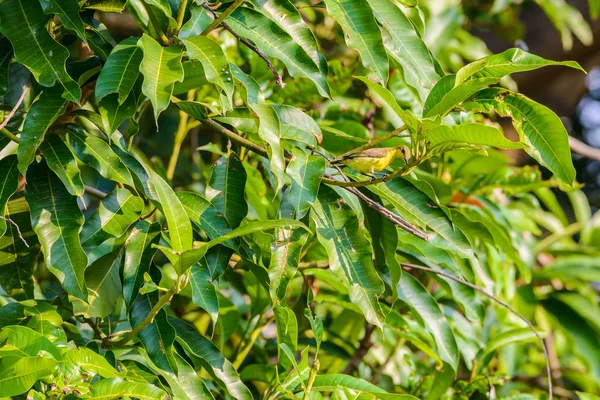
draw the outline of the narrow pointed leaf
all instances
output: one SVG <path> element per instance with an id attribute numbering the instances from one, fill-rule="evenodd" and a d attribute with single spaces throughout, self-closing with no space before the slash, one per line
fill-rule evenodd
<path id="1" fill-rule="evenodd" d="M 84 347 L 68 349 L 63 355 L 63 360 L 68 365 L 67 370 L 69 375 L 79 371 L 101 376 L 104 378 L 118 378 L 118 371 L 102 356 L 88 348 Z M 72 371 L 75 367 L 78 371 Z"/>
<path id="2" fill-rule="evenodd" d="M 142 400 L 148 400 L 165 399 L 169 398 L 168 394 L 163 390 L 153 385 L 145 383 L 125 381 L 119 378 L 111 378 L 109 379 L 102 379 L 92 384 L 90 395 L 91 398 L 99 398 L 108 400 L 113 399 L 119 399 L 125 397 L 134 398 Z"/>
<path id="3" fill-rule="evenodd" d="M 432 296 L 427 291 L 413 276 L 405 272 L 402 276 L 398 285 L 398 290 L 399 298 L 409 306 L 413 310 L 415 315 L 421 320 L 434 339 L 437 347 L 437 352 L 442 360 L 448 363 L 455 372 L 458 368 L 459 358 L 458 348 L 452 331 L 438 304 Z"/>
<path id="4" fill-rule="evenodd" d="M 286 291 L 288 283 L 296 273 L 300 259 L 302 249 L 307 239 L 307 232 L 303 229 L 292 229 L 280 228 L 275 230 L 274 239 L 275 239 L 271 245 L 271 255 L 269 267 L 270 295 L 274 302 L 285 298 Z"/>
<path id="5" fill-rule="evenodd" d="M 110 314 L 115 311 L 115 306 L 122 293 L 122 286 L 120 276 L 120 269 L 123 263 L 123 255 L 119 250 L 118 252 L 109 254 L 95 261 L 86 269 L 85 278 L 89 293 L 87 301 L 89 305 L 86 309 L 85 313 L 91 317 L 101 318 L 104 319 Z"/>
<path id="6" fill-rule="evenodd" d="M 313 81 L 322 96 L 330 97 L 330 89 L 325 77 L 317 65 L 300 45 L 283 29 L 275 23 L 257 11 L 244 7 L 240 7 L 227 18 L 227 23 L 240 35 L 253 41 L 258 47 L 267 57 L 278 59 L 284 63 L 292 77 L 304 76 Z"/>
<path id="7" fill-rule="evenodd" d="M 153 258 L 157 250 L 151 245 L 159 242 L 161 227 L 159 223 L 150 223 L 146 221 L 140 221 L 134 227 L 126 243 L 124 264 L 123 271 L 123 296 L 128 308 L 137 297 L 143 282 L 144 273 L 148 272 Z"/>
<path id="8" fill-rule="evenodd" d="M 27 172 L 27 168 L 33 161 L 37 150 L 44 140 L 45 135 L 47 131 L 57 118 L 63 114 L 66 109 L 67 101 L 60 97 L 61 89 L 60 84 L 50 88 L 44 89 L 41 94 L 28 111 L 23 127 L 17 153 L 19 160 L 19 170 L 23 173 Z"/>
<path id="9" fill-rule="evenodd" d="M 142 50 L 137 44 L 138 38 L 131 37 L 124 40 L 115 46 L 109 56 L 97 80 L 95 92 L 97 100 L 100 100 L 109 94 L 114 93 L 118 93 L 118 102 L 123 103 L 127 98 L 133 88 L 140 71 L 140 66 L 143 57 Z"/>
<path id="10" fill-rule="evenodd" d="M 294 313 L 293 310 L 285 305 L 279 304 L 274 307 L 275 320 L 277 332 L 277 336 L 279 360 L 279 364 L 286 368 L 286 369 L 292 366 L 292 365 L 287 356 L 282 354 L 282 345 L 286 345 L 292 355 L 292 359 L 294 359 L 293 355 L 295 355 L 297 351 L 298 341 L 298 322 Z"/>
<path id="11" fill-rule="evenodd" d="M 31 210 L 31 218 L 32 226 L 38 237 L 43 249 L 46 265 L 50 271 L 56 275 L 65 290 L 70 294 L 83 300 L 87 298 L 87 292 L 84 280 L 84 272 L 87 265 L 87 257 L 80 243 L 79 235 L 84 219 L 77 203 L 77 199 L 68 192 L 58 177 L 43 163 L 31 165 L 27 177 L 27 184 L 25 194 Z"/>
<path id="12" fill-rule="evenodd" d="M 179 38 L 183 40 L 191 37 L 198 36 L 208 27 L 213 20 L 206 10 L 202 7 L 194 7 L 190 9 L 191 15 L 190 19 L 183 25 L 178 35 Z"/>
<path id="13" fill-rule="evenodd" d="M 432 117 L 439 116 L 443 117 L 464 101 L 470 97 L 476 92 L 498 82 L 499 78 L 492 77 L 486 78 L 478 78 L 467 81 L 455 86 L 455 75 L 448 75 L 441 80 L 434 86 L 426 100 L 423 112 L 423 117 Z"/>
<path id="14" fill-rule="evenodd" d="M 4 396 L 14 396 L 22 394 L 26 392 L 41 378 L 52 373 L 56 367 L 58 362 L 55 359 L 43 357 L 26 357 L 10 356 L 0 358 L 0 392 Z"/>
<path id="15" fill-rule="evenodd" d="M 11 356 L 30 357 L 36 357 L 44 355 L 44 351 L 57 360 L 61 360 L 62 356 L 59 350 L 54 343 L 40 333 L 28 327 L 19 325 L 3 327 L 0 333 L 0 342 L 4 344 L 0 350 L 0 355 L 3 357 Z"/>
<path id="16" fill-rule="evenodd" d="M 316 225 L 318 240 L 326 249 L 332 270 L 343 279 L 349 291 L 351 301 L 360 308 L 369 322 L 379 327 L 383 327 L 385 317 L 378 300 L 384 289 L 383 283 L 376 272 L 372 262 L 372 247 L 360 228 L 358 218 L 349 205 L 329 187 L 322 185 L 315 203 L 310 214 Z"/>
<path id="17" fill-rule="evenodd" d="M 182 81 L 184 77 L 184 72 L 181 60 L 183 53 L 182 48 L 178 46 L 163 47 L 147 34 L 144 34 L 138 42 L 138 46 L 142 48 L 143 52 L 143 59 L 140 65 L 139 70 L 144 77 L 142 89 L 143 93 L 149 98 L 153 106 L 155 121 L 157 123 L 159 114 L 166 109 L 170 102 L 170 98 L 173 91 L 174 83 Z"/>
<path id="18" fill-rule="evenodd" d="M 192 302 L 207 312 L 210 316 L 214 326 L 216 326 L 219 313 L 219 305 L 217 293 L 214 283 L 213 284 L 210 270 L 206 267 L 195 265 L 191 267 L 190 281 L 192 292 Z"/>
<path id="19" fill-rule="evenodd" d="M 103 130 L 111 134 L 115 132 L 126 119 L 134 117 L 137 109 L 137 102 L 138 94 L 134 89 L 121 105 L 117 100 L 117 94 L 111 94 L 103 98 L 99 103 L 99 112 L 101 116 L 103 124 Z"/>
<path id="20" fill-rule="evenodd" d="M 84 186 L 78 165 L 72 152 L 62 139 L 57 135 L 49 135 L 41 145 L 40 150 L 46 161 L 48 166 L 61 180 L 69 192 L 75 196 L 82 196 L 84 192 Z"/>
<path id="21" fill-rule="evenodd" d="M 187 400 L 214 400 L 214 398 L 204 381 L 195 370 L 183 357 L 176 353 L 174 355 L 177 368 L 177 379 L 169 378 L 165 376 L 174 394 L 178 399 Z"/>
<path id="22" fill-rule="evenodd" d="M 20 176 L 17 165 L 17 156 L 11 155 L 0 160 L 0 216 L 4 218 L 7 208 L 7 204 L 11 196 L 17 191 L 19 182 L 19 176 Z M 0 236 L 5 234 L 7 227 L 7 221 L 0 218 Z"/>
<path id="23" fill-rule="evenodd" d="M 84 23 L 79 13 L 80 7 L 76 0 L 40 0 L 40 3 L 45 14 L 49 15 L 54 14 L 58 16 L 63 26 L 67 29 L 75 33 L 81 40 L 86 41 L 85 28 Z"/>
<path id="24" fill-rule="evenodd" d="M 66 61 L 69 56 L 68 50 L 52 38 L 47 30 L 46 25 L 50 17 L 45 15 L 40 4 L 39 0 L 8 0 L 0 2 L 0 32 L 9 39 L 13 47 L 16 61 L 26 66 L 32 73 L 35 78 L 42 86 L 51 87 L 58 81 L 64 89 L 63 98 L 78 103 L 81 96 L 81 90 L 76 82 L 66 72 Z"/>
<path id="25" fill-rule="evenodd" d="M 248 209 L 244 194 L 247 176 L 243 165 L 237 154 L 231 152 L 228 157 L 221 157 L 215 164 L 212 169 L 211 177 L 209 186 L 215 194 L 210 200 L 214 207 L 223 214 L 230 226 L 234 228 L 239 226 L 241 222 L 246 216 Z"/>
<path id="26" fill-rule="evenodd" d="M 210 241 L 207 244 L 209 248 L 225 242 L 231 239 L 261 231 L 279 228 L 301 228 L 308 231 L 308 228 L 300 221 L 289 219 L 277 219 L 279 220 L 255 221 L 249 222 L 235 229 L 230 232 Z M 196 244 L 200 242 L 195 242 Z"/>
<path id="27" fill-rule="evenodd" d="M 323 157 L 316 155 L 307 155 L 303 152 L 294 148 L 292 161 L 288 165 L 286 171 L 291 180 L 291 184 L 288 194 L 287 192 L 288 200 L 296 211 L 296 219 L 302 219 L 316 199 L 322 177 L 325 171 L 325 161 Z"/>
<path id="28" fill-rule="evenodd" d="M 389 63 L 378 24 L 369 5 L 366 0 L 324 0 L 330 15 L 339 23 L 343 30 L 347 46 L 354 48 L 360 53 L 362 62 L 364 66 L 374 71 L 380 83 L 387 84 Z"/>
<path id="29" fill-rule="evenodd" d="M 310 148 L 314 148 L 323 141 L 321 129 L 314 119 L 302 111 L 292 106 L 278 104 L 273 106 L 280 120 L 281 138 L 286 139 L 297 146 L 301 143 L 306 145 Z"/>
<path id="30" fill-rule="evenodd" d="M 441 125 L 427 132 L 426 136 L 431 146 L 444 143 L 464 143 L 494 147 L 504 149 L 517 149 L 525 147 L 519 142 L 512 142 L 503 136 L 503 132 L 499 129 L 493 126 L 477 123 L 466 123 L 464 124 L 450 126 L 446 125 Z"/>

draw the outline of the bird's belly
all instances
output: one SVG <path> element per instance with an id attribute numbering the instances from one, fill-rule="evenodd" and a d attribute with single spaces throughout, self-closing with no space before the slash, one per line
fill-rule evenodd
<path id="1" fill-rule="evenodd" d="M 359 172 L 364 173 L 369 173 L 376 172 L 380 171 L 384 169 L 389 165 L 389 161 L 387 157 L 379 159 L 370 158 L 366 157 L 359 157 L 347 160 L 344 163 L 351 168 Z"/>

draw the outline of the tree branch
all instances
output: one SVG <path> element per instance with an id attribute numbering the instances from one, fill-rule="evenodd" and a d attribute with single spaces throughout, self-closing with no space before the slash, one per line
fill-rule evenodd
<path id="1" fill-rule="evenodd" d="M 207 35 L 216 28 L 230 15 L 242 4 L 244 0 L 235 0 L 232 4 L 205 29 L 200 35 L 205 36 Z M 213 17 L 216 15 L 212 9 L 207 5 L 212 13 Z"/>
<path id="2" fill-rule="evenodd" d="M 282 78 L 266 55 L 255 46 L 247 40 L 243 38 L 238 34 L 225 22 L 221 22 L 221 25 L 235 37 L 235 38 L 246 46 L 264 60 L 276 79 L 276 83 L 282 88 L 286 86 Z M 217 14 L 216 14 L 210 7 L 207 3 L 203 3 L 202 6 L 211 13 L 216 22 L 217 18 Z"/>
<path id="3" fill-rule="evenodd" d="M 546 364 L 546 371 L 548 384 L 549 400 L 553 400 L 553 393 L 552 378 L 549 358 L 549 354 L 544 341 L 539 334 L 531 322 L 506 303 L 478 286 L 452 275 L 423 266 L 406 263 L 400 263 L 401 267 L 405 269 L 407 268 L 421 270 L 439 275 L 464 285 L 486 296 L 507 309 L 527 324 L 539 341 L 542 347 Z"/>
<path id="4" fill-rule="evenodd" d="M 600 161 L 600 149 L 595 148 L 590 146 L 583 142 L 569 135 L 569 144 L 572 151 L 580 155 L 591 159 Z"/>
<path id="5" fill-rule="evenodd" d="M 0 130 L 3 130 L 10 121 L 16 112 L 23 101 L 30 87 L 30 82 L 28 82 L 24 87 L 22 92 L 14 107 L 13 108 L 4 120 L 0 124 Z M 10 138 L 13 140 L 15 139 Z"/>
<path id="6" fill-rule="evenodd" d="M 101 200 L 105 198 L 107 195 L 107 194 L 93 187 L 86 185 L 84 187 L 85 192 L 88 194 Z"/>
<path id="7" fill-rule="evenodd" d="M 335 160 L 338 160 L 348 156 L 349 155 L 368 149 L 376 146 L 379 144 L 396 136 L 408 128 L 406 125 L 404 125 L 387 134 L 375 138 L 363 145 L 349 151 L 335 158 Z"/>

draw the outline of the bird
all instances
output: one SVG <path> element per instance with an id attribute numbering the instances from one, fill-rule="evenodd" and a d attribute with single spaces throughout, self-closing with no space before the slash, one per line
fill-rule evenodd
<path id="1" fill-rule="evenodd" d="M 409 146 L 403 145 L 398 147 L 378 148 L 373 148 L 350 154 L 335 160 L 331 161 L 331 165 L 342 166 L 348 166 L 353 169 L 364 174 L 367 174 L 381 171 L 388 167 L 391 162 L 398 158 L 402 158 L 407 165 L 411 156 L 411 152 Z"/>

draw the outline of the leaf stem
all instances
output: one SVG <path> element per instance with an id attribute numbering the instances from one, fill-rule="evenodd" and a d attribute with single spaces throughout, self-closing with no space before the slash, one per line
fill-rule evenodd
<path id="1" fill-rule="evenodd" d="M 202 36 L 206 36 L 216 28 L 230 15 L 242 4 L 244 0 L 235 0 L 232 4 L 207 27 L 200 35 Z"/>
<path id="2" fill-rule="evenodd" d="M 179 120 L 178 127 L 176 131 L 174 140 L 173 149 L 169 162 L 166 173 L 167 178 L 172 181 L 174 175 L 180 152 L 183 142 L 187 135 L 190 130 L 188 122 L 189 116 L 188 114 L 182 111 L 179 111 Z M 195 95 L 195 90 L 190 90 L 187 94 L 187 99 L 192 101 Z"/>
<path id="3" fill-rule="evenodd" d="M 243 146 L 264 157 L 268 158 L 268 153 L 264 148 L 257 144 L 249 140 L 244 138 L 230 130 L 224 127 L 218 123 L 212 120 L 206 119 L 208 120 L 202 120 L 201 123 L 215 131 L 226 136 L 232 140 Z"/>
<path id="4" fill-rule="evenodd" d="M 85 192 L 88 194 L 101 200 L 105 198 L 107 195 L 107 193 L 105 193 L 93 187 L 86 185 L 84 187 Z"/>
<path id="5" fill-rule="evenodd" d="M 0 129 L 0 131 L 3 135 L 7 137 L 11 140 L 17 143 L 20 143 L 20 141 L 19 137 L 16 136 L 7 129 L 3 127 L 3 128 Z"/>
<path id="6" fill-rule="evenodd" d="M 178 34 L 183 24 L 183 20 L 185 15 L 185 13 L 187 6 L 188 0 L 181 0 L 176 20 L 177 26 L 173 34 L 175 36 Z"/>
<path id="7" fill-rule="evenodd" d="M 165 34 L 160 26 L 160 24 L 149 4 L 142 0 L 142 3 L 149 16 L 150 23 L 153 27 L 161 43 L 165 46 L 169 46 L 169 40 Z"/>

